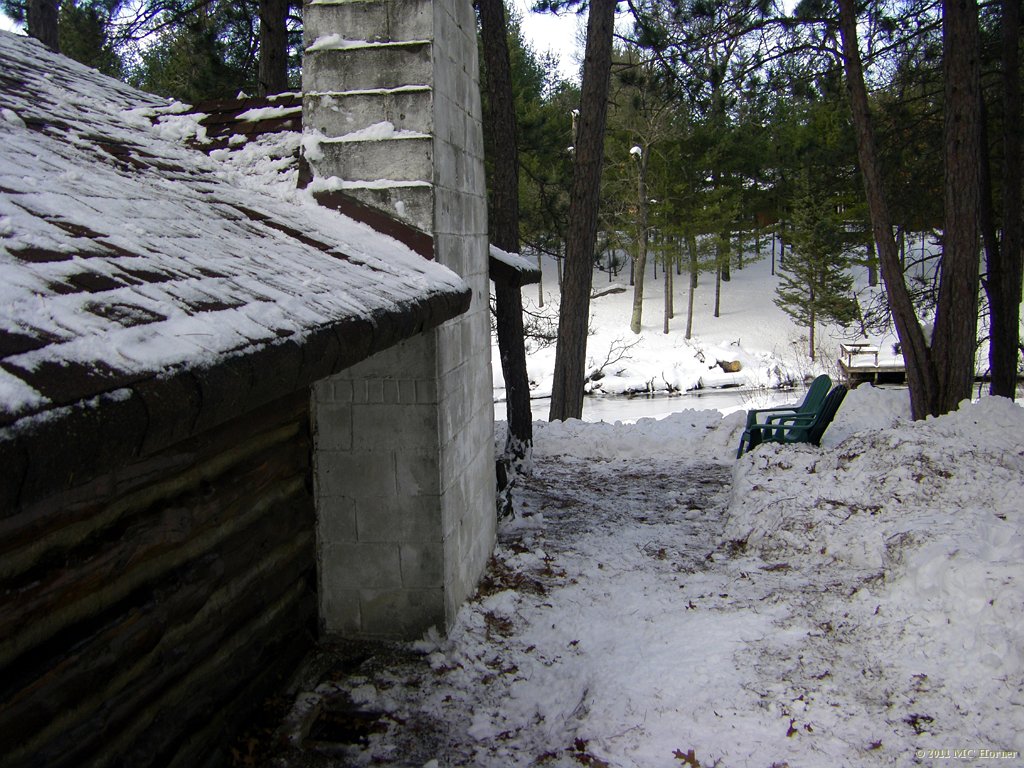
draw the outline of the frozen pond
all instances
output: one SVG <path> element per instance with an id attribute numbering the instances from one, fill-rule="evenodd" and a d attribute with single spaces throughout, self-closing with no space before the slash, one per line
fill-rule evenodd
<path id="1" fill-rule="evenodd" d="M 583 421 L 592 422 L 616 422 L 631 423 L 643 418 L 663 418 L 671 414 L 691 409 L 713 409 L 728 414 L 736 411 L 798 403 L 803 399 L 806 388 L 788 390 L 748 389 L 720 389 L 693 391 L 675 395 L 662 394 L 646 396 L 606 395 L 586 396 L 584 400 Z M 534 420 L 547 420 L 550 403 L 550 397 L 535 398 L 531 401 Z M 506 418 L 505 401 L 495 401 L 495 419 L 503 422 Z M 975 401 L 987 392 L 987 383 L 975 384 L 973 397 Z M 1016 401 L 1024 404 L 1024 383 L 1018 387 Z M 904 385 L 881 385 L 882 389 L 906 390 Z M 502 389 L 495 394 L 504 394 Z"/>
<path id="2" fill-rule="evenodd" d="M 676 395 L 629 396 L 621 395 L 611 395 L 585 396 L 582 420 L 590 422 L 634 422 L 642 418 L 663 418 L 671 414 L 686 410 L 717 410 L 725 414 L 754 407 L 762 408 L 798 402 L 803 398 L 804 390 L 776 390 L 723 389 L 719 390 L 694 391 Z M 531 400 L 534 420 L 547 420 L 551 398 L 546 397 Z M 495 420 L 506 420 L 506 407 L 504 401 L 495 402 Z"/>

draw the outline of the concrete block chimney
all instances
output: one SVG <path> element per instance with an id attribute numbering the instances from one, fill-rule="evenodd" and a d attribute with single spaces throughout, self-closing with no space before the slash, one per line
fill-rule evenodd
<path id="1" fill-rule="evenodd" d="M 432 625 L 447 630 L 462 602 L 471 595 L 492 551 L 495 539 L 493 416 L 488 297 L 487 224 L 475 17 L 470 0 L 318 0 L 304 4 L 303 152 L 312 173 L 312 191 L 338 190 L 433 237 L 434 258 L 460 275 L 473 289 L 473 303 L 467 313 L 316 385 L 313 397 L 318 513 L 319 600 L 323 632 L 329 636 L 416 638 Z"/>

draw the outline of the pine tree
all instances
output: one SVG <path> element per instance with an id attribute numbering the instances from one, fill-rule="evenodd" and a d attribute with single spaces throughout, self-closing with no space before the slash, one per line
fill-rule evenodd
<path id="1" fill-rule="evenodd" d="M 581 417 L 583 406 L 587 329 L 593 272 L 593 252 L 597 237 L 601 174 L 603 161 L 613 34 L 617 0 L 590 0 L 586 49 L 582 77 L 579 129 L 575 140 L 573 183 L 570 197 L 569 220 L 552 393 L 549 415 L 551 421 Z"/>
<path id="2" fill-rule="evenodd" d="M 780 277 L 775 303 L 799 324 L 809 329 L 809 352 L 811 359 L 815 359 L 815 330 L 818 323 L 831 321 L 845 326 L 856 318 L 856 306 L 851 294 L 852 279 L 847 270 L 848 261 L 844 253 L 848 237 L 830 196 L 812 188 L 809 173 L 805 171 L 800 181 L 799 196 L 794 206 L 790 234 L 793 250 L 780 269 Z"/>

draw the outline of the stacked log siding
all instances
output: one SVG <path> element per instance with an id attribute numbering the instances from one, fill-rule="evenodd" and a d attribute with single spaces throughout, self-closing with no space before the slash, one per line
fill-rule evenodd
<path id="1" fill-rule="evenodd" d="M 76 488 L 6 513 L 0 524 L 0 764 L 5 766 L 198 765 L 224 749 L 250 707 L 244 706 L 278 688 L 312 644 L 316 632 L 314 509 L 310 486 L 309 392 L 303 391 Z"/>

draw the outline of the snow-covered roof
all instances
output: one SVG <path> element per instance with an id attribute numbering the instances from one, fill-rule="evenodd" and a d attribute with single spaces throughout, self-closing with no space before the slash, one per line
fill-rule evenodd
<path id="1" fill-rule="evenodd" d="M 254 188 L 237 170 L 183 144 L 181 126 L 173 120 L 154 121 L 155 115 L 186 111 L 53 53 L 28 38 L 0 32 L 0 254 L 0 454 L 7 441 L 28 435 L 40 422 L 103 402 L 132 402 L 148 384 L 186 375 L 201 380 L 217 365 L 258 366 L 259 374 L 232 383 L 242 413 L 257 388 L 263 403 L 275 395 L 263 383 L 275 377 L 294 389 L 466 310 L 470 291 L 457 275 L 371 227 L 317 206 L 311 195 L 296 191 L 290 200 Z M 177 417 L 191 424 L 201 414 L 184 412 Z M 288 370 L 273 370 L 287 360 Z"/>
<path id="2" fill-rule="evenodd" d="M 489 248 L 490 265 L 489 270 L 492 279 L 503 280 L 517 285 L 537 283 L 541 281 L 541 269 L 534 263 L 517 253 L 510 253 L 492 244 Z"/>
<path id="3" fill-rule="evenodd" d="M 197 147 L 209 153 L 213 150 L 244 145 L 249 140 L 270 134 L 286 133 L 302 134 L 302 94 L 295 92 L 286 92 L 265 97 L 252 97 L 242 94 L 233 99 L 222 99 L 203 102 L 195 105 L 194 110 L 204 131 L 205 141 L 197 142 Z M 298 157 L 297 140 L 294 147 L 294 158 Z"/>

